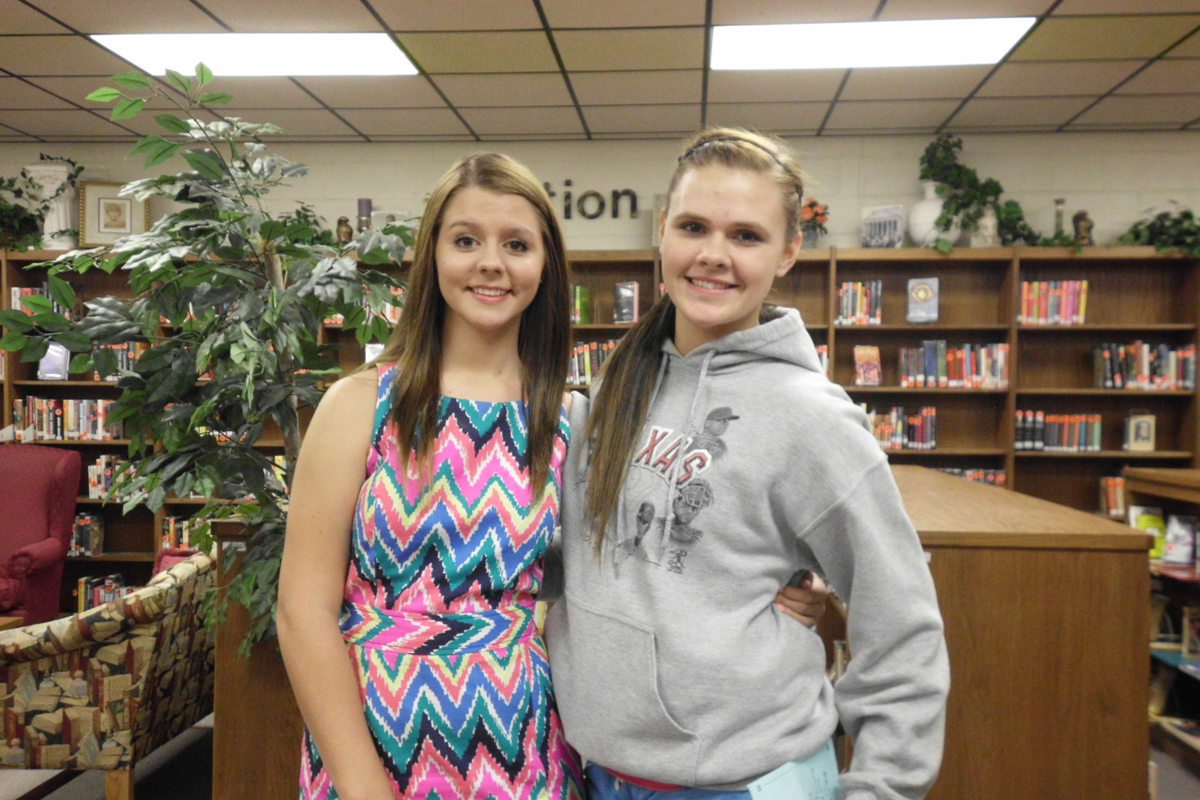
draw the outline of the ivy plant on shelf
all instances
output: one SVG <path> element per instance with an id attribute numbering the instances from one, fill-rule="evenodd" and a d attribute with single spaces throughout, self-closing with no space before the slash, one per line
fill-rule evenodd
<path id="1" fill-rule="evenodd" d="M 963 145 L 961 138 L 945 132 L 929 143 L 919 159 L 920 179 L 938 183 L 938 194 L 944 200 L 942 211 L 935 224 L 940 232 L 950 231 L 957 220 L 962 230 L 968 232 L 976 230 L 985 212 L 991 209 L 996 214 L 998 235 L 1003 246 L 1023 242 L 1028 245 L 1075 245 L 1074 239 L 1064 234 L 1046 239 L 1030 226 L 1019 203 L 1011 198 L 1002 202 L 1003 186 L 994 178 L 981 179 L 976 170 L 961 163 L 959 158 Z M 953 241 L 940 236 L 933 245 L 939 252 L 949 253 L 953 246 Z"/>
<path id="2" fill-rule="evenodd" d="M 77 185 L 84 168 L 72 160 L 64 157 L 39 154 L 40 161 L 64 164 L 67 168 L 65 180 L 48 194 L 45 189 L 26 168 L 22 168 L 16 176 L 11 178 L 0 177 L 0 248 L 19 250 L 36 249 L 43 244 L 45 218 L 55 201 Z M 65 235 L 75 236 L 79 233 L 73 230 L 49 231 L 50 238 Z"/>
<path id="3" fill-rule="evenodd" d="M 1149 245 L 1155 247 L 1158 252 L 1167 252 L 1176 250 L 1192 257 L 1200 257 L 1200 221 L 1190 209 L 1176 204 L 1176 211 L 1162 211 L 1151 217 L 1144 218 L 1134 223 L 1129 230 L 1118 238 L 1118 243 L 1126 245 Z"/>
<path id="4" fill-rule="evenodd" d="M 89 94 L 89 100 L 116 103 L 111 115 L 117 120 L 138 116 L 152 97 L 166 98 L 179 111 L 155 116 L 165 134 L 146 136 L 134 148 L 151 167 L 181 157 L 188 170 L 128 183 L 120 193 L 142 200 L 165 198 L 178 204 L 146 231 L 103 248 L 75 251 L 32 268 L 46 268 L 51 296 L 62 308 L 74 309 L 78 297 L 68 278 L 95 270 L 127 275 L 129 295 L 92 297 L 77 316 L 53 311 L 50 298 L 24 298 L 32 317 L 19 310 L 0 311 L 0 322 L 6 329 L 0 348 L 21 352 L 23 361 L 37 361 L 54 341 L 72 350 L 71 373 L 113 376 L 120 393 L 112 419 L 123 421 L 129 444 L 128 468 L 122 470 L 109 498 L 121 502 L 125 512 L 140 504 L 156 511 L 172 499 L 199 495 L 208 501 L 194 515 L 199 522 L 239 522 L 251 534 L 227 597 L 247 607 L 252 622 L 239 650 L 246 656 L 254 643 L 272 634 L 288 492 L 300 443 L 300 406 L 316 404 L 326 382 L 339 374 L 332 346 L 320 343 L 324 319 L 339 314 L 360 343 L 386 340 L 391 330 L 384 316 L 401 284 L 383 265 L 399 263 L 413 236 L 405 225 L 364 232 L 357 241 L 336 245 L 309 206 L 274 215 L 265 202 L 271 190 L 305 174 L 307 169 L 271 151 L 260 139 L 280 131 L 276 126 L 210 116 L 211 107 L 231 101 L 229 95 L 208 90 L 213 74 L 201 63 L 192 77 L 168 71 L 165 86 L 138 72 L 112 76 L 114 85 Z M 119 370 L 112 347 L 134 345 L 142 352 L 132 369 Z M 262 449 L 264 432 L 282 439 L 282 465 Z M 223 607 L 208 617 L 213 623 L 223 619 Z"/>

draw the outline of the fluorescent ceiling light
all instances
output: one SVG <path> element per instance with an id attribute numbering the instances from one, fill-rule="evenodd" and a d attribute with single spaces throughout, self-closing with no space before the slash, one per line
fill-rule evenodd
<path id="1" fill-rule="evenodd" d="M 231 33 L 227 34 L 128 34 L 91 36 L 95 41 L 133 63 L 149 74 L 162 75 L 168 68 L 190 75 L 198 62 L 202 62 L 218 76 L 316 76 L 415 75 L 418 71 L 386 33 Z"/>
<path id="2" fill-rule="evenodd" d="M 978 19 L 954 19 L 841 23 L 723 26 L 714 27 L 710 67 L 715 70 L 769 70 L 936 66 L 994 64 L 1004 57 L 1036 21 L 1032 16 Z"/>

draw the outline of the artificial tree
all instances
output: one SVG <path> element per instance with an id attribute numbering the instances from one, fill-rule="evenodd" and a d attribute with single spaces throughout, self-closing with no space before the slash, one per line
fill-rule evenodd
<path id="1" fill-rule="evenodd" d="M 248 608 L 252 624 L 239 650 L 248 655 L 251 645 L 272 633 L 288 491 L 300 444 L 300 405 L 316 405 L 325 382 L 340 373 L 329 345 L 321 345 L 319 332 L 326 317 L 339 313 L 360 342 L 386 339 L 390 329 L 384 315 L 400 283 L 385 271 L 359 266 L 399 262 L 413 238 L 405 226 L 365 232 L 357 241 L 337 246 L 309 207 L 272 215 L 264 200 L 273 189 L 305 174 L 305 168 L 270 151 L 260 138 L 280 131 L 277 127 L 230 118 L 199 119 L 199 111 L 231 101 L 230 95 L 206 90 L 213 76 L 202 63 L 191 77 L 169 70 L 165 86 L 138 72 L 112 76 L 115 86 L 95 90 L 88 99 L 115 103 L 113 119 L 136 117 L 153 96 L 165 98 L 180 111 L 155 116 L 166 135 L 145 136 L 134 148 L 152 166 L 182 156 L 190 170 L 127 183 L 121 193 L 142 200 L 160 196 L 179 204 L 144 233 L 127 237 L 111 246 L 72 252 L 45 264 L 51 297 L 67 310 L 76 307 L 76 294 L 67 277 L 95 270 L 127 272 L 130 295 L 92 297 L 76 315 L 52 311 L 51 298 L 24 298 L 32 317 L 17 310 L 0 312 L 0 321 L 7 330 L 0 348 L 21 351 L 23 361 L 38 360 L 54 341 L 73 351 L 70 372 L 114 376 L 120 395 L 110 419 L 124 421 L 130 456 L 110 495 L 127 510 L 142 504 L 156 511 L 170 498 L 197 494 L 209 500 L 195 515 L 196 520 L 237 522 L 253 531 L 228 596 Z M 272 423 L 284 441 L 284 463 L 280 466 L 256 445 Z M 133 369 L 119 370 L 111 346 L 135 344 L 143 350 Z"/>

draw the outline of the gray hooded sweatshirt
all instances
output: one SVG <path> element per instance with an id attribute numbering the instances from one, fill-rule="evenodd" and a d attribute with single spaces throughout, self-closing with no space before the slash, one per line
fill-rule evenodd
<path id="1" fill-rule="evenodd" d="M 738 789 L 785 763 L 811 755 L 831 737 L 840 719 L 854 740 L 853 764 L 840 778 L 844 800 L 923 798 L 939 770 L 949 672 L 941 619 L 931 578 L 917 535 L 904 511 L 885 456 L 865 426 L 865 416 L 824 373 L 797 311 L 780 309 L 772 320 L 682 354 L 665 342 L 652 408 L 634 449 L 619 509 L 598 559 L 583 511 L 588 448 L 582 436 L 589 401 L 577 394 L 571 409 L 573 438 L 565 478 L 561 564 L 566 590 L 546 619 L 554 689 L 567 738 L 585 760 L 643 779 L 709 789 Z M 820 636 L 779 611 L 772 598 L 798 570 L 821 571 L 848 605 L 852 659 L 835 692 L 825 675 L 825 654 Z"/>

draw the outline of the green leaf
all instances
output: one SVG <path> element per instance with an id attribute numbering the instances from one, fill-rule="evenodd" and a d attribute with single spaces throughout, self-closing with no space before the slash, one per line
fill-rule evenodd
<path id="1" fill-rule="evenodd" d="M 207 93 L 200 96 L 199 101 L 200 105 L 226 105 L 232 102 L 233 96 L 227 93 Z"/>
<path id="2" fill-rule="evenodd" d="M 60 333 L 56 338 L 58 342 L 68 348 L 70 351 L 78 353 L 91 352 L 92 344 L 90 337 L 77 331 L 72 330 L 68 330 Z"/>
<path id="3" fill-rule="evenodd" d="M 174 70 L 166 69 L 166 78 L 171 85 L 185 95 L 190 93 L 192 87 L 192 83 L 191 79 Z"/>
<path id="4" fill-rule="evenodd" d="M 84 374 L 92 372 L 95 367 L 93 359 L 90 353 L 78 353 L 72 358 L 69 368 L 69 372 L 73 374 Z"/>
<path id="5" fill-rule="evenodd" d="M 221 180 L 224 176 L 221 162 L 216 156 L 209 152 L 192 150 L 184 153 L 185 160 L 198 172 L 204 177 L 214 181 Z"/>
<path id="6" fill-rule="evenodd" d="M 140 98 L 126 98 L 119 101 L 114 108 L 111 117 L 113 121 L 132 118 L 140 114 L 145 105 L 146 101 Z"/>
<path id="7" fill-rule="evenodd" d="M 168 142 L 163 140 L 160 144 L 151 150 L 147 156 L 145 163 L 145 167 L 150 167 L 166 162 L 175 156 L 183 146 L 182 144 Z"/>
<path id="8" fill-rule="evenodd" d="M 35 339 L 28 339 L 23 347 L 21 359 L 22 362 L 35 362 L 41 359 L 47 352 L 51 343 L 49 338 L 39 338 Z"/>
<path id="9" fill-rule="evenodd" d="M 0 350 L 11 351 L 15 352 L 20 351 L 25 347 L 29 339 L 24 333 L 20 333 L 16 331 L 10 331 L 0 339 Z"/>
<path id="10" fill-rule="evenodd" d="M 185 134 L 189 133 L 191 129 L 187 122 L 175 115 L 163 113 L 155 116 L 155 120 L 166 130 L 171 133 L 180 134 Z"/>
<path id="11" fill-rule="evenodd" d="M 35 325 L 45 331 L 53 333 L 58 333 L 70 329 L 70 322 L 57 312 L 48 311 L 36 314 L 33 318 Z"/>
<path id="12" fill-rule="evenodd" d="M 259 226 L 259 233 L 262 238 L 266 240 L 270 240 L 278 238 L 284 234 L 286 227 L 283 222 L 276 220 L 266 220 Z"/>
<path id="13" fill-rule="evenodd" d="M 88 94 L 85 99 L 89 101 L 98 102 L 111 102 L 123 96 L 119 90 L 111 87 L 101 87 Z"/>
<path id="14" fill-rule="evenodd" d="M 32 330 L 33 326 L 32 321 L 30 316 L 18 310 L 5 310 L 0 312 L 0 325 L 13 331 L 24 333 Z"/>
<path id="15" fill-rule="evenodd" d="M 49 277 L 49 286 L 52 297 L 59 305 L 67 309 L 73 309 L 77 301 L 77 296 L 72 286 L 65 280 L 59 277 L 53 275 Z"/>
<path id="16" fill-rule="evenodd" d="M 200 87 L 204 87 L 213 81 L 213 72 L 202 62 L 198 62 L 195 68 L 196 79 Z"/>
<path id="17" fill-rule="evenodd" d="M 22 304 L 35 314 L 52 311 L 53 306 L 50 299 L 42 295 L 28 295 L 21 298 Z"/>
<path id="18" fill-rule="evenodd" d="M 160 135 L 150 135 L 140 139 L 136 145 L 131 149 L 130 153 L 135 154 L 147 151 L 159 143 L 165 141 Z"/>
<path id="19" fill-rule="evenodd" d="M 153 86 L 149 77 L 139 72 L 127 72 L 111 76 L 111 80 L 124 87 L 132 89 L 149 89 Z"/>

